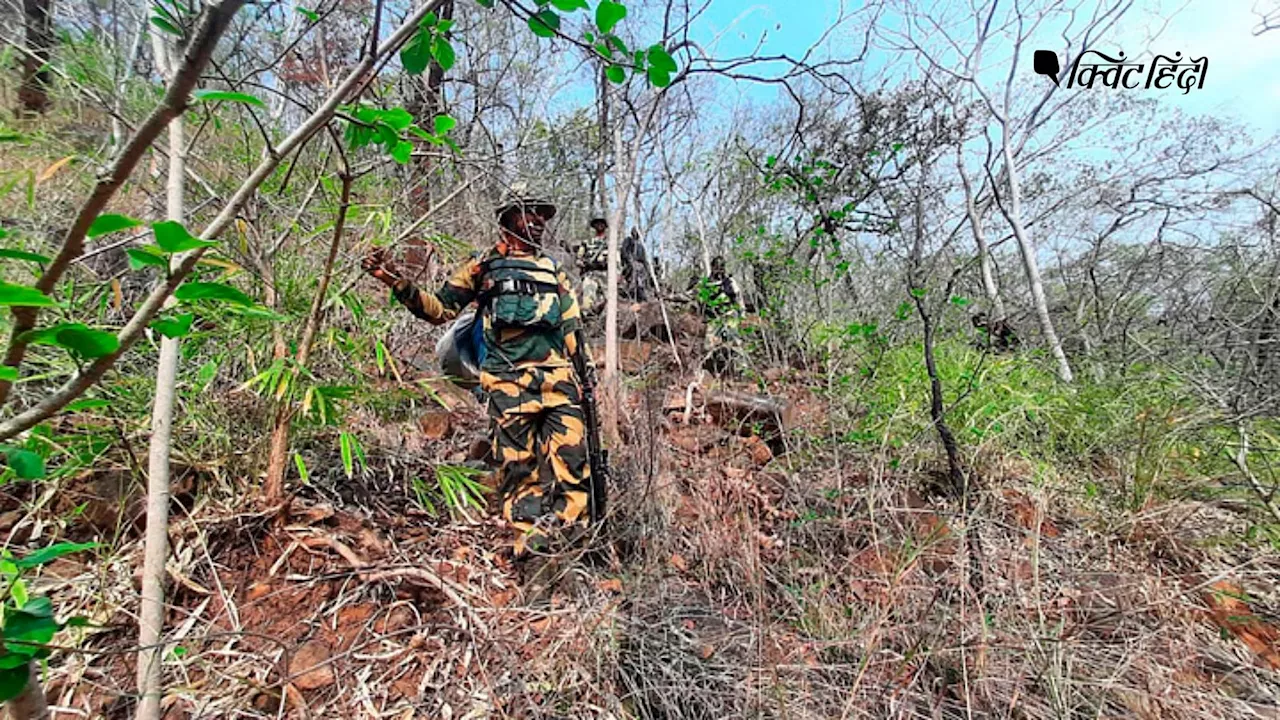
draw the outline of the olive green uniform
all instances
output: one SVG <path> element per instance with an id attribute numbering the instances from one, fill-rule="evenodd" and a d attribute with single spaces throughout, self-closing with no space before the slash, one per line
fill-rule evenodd
<path id="1" fill-rule="evenodd" d="M 588 313 L 595 312 L 604 298 L 608 257 L 608 239 L 603 236 L 592 236 L 579 244 L 574 250 L 575 263 L 581 278 L 583 290 L 582 305 Z"/>
<path id="2" fill-rule="evenodd" d="M 550 258 L 535 254 L 516 254 L 502 244 L 461 267 L 437 293 L 425 292 L 402 280 L 395 288 L 395 296 L 415 315 L 435 324 L 445 323 L 474 300 L 481 299 L 486 355 L 480 373 L 481 388 L 490 396 L 489 411 L 494 423 L 494 455 L 501 463 L 499 489 L 503 516 L 522 532 L 516 543 L 516 556 L 542 546 L 553 526 L 562 531 L 585 528 L 590 519 L 587 511 L 590 474 L 580 386 L 571 361 L 575 353 L 589 351 L 577 345 L 575 331 L 580 323 L 580 309 L 565 272 Z"/>

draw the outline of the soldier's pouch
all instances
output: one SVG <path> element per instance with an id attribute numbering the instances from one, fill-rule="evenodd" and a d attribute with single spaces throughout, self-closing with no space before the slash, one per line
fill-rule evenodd
<path id="1" fill-rule="evenodd" d="M 523 266 L 508 266 L 493 268 L 485 282 L 491 321 L 494 328 L 511 328 L 515 327 L 545 329 L 551 329 L 560 326 L 562 315 L 558 283 L 554 273 L 543 268 Z"/>

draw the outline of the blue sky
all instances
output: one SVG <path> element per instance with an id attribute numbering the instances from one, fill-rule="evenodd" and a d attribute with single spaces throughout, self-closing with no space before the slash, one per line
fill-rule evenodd
<path id="1" fill-rule="evenodd" d="M 1154 51 L 1168 55 L 1180 50 L 1186 57 L 1210 57 L 1205 87 L 1184 95 L 1177 91 L 1135 90 L 1130 92 L 1155 93 L 1161 101 L 1194 114 L 1233 116 L 1267 133 L 1280 131 L 1280 30 L 1254 38 L 1251 31 L 1258 20 L 1252 10 L 1258 0 L 1153 0 L 1130 12 L 1102 48 L 1125 50 L 1132 57 L 1146 37 L 1161 32 L 1151 46 Z M 785 53 L 798 57 L 818 40 L 839 14 L 842 3 L 847 12 L 858 9 L 859 2 L 851 0 L 714 0 L 692 35 L 714 56 L 725 57 L 757 53 L 763 55 Z M 777 96 L 777 88 L 749 83 L 737 83 L 720 97 L 724 103 L 745 99 L 765 100 Z M 827 40 L 837 54 L 855 42 L 848 32 L 836 34 Z M 941 11 L 953 7 L 959 0 L 940 0 L 933 5 Z M 869 58 L 871 63 L 885 63 L 893 59 L 883 54 Z M 1019 72 L 1032 76 L 1028 53 Z M 1051 40 L 1046 47 L 1057 47 Z"/>

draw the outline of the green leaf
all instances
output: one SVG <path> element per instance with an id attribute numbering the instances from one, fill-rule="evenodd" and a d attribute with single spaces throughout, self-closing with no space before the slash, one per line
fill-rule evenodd
<path id="1" fill-rule="evenodd" d="M 258 306 L 242 306 L 236 305 L 227 309 L 232 314 L 255 319 L 266 320 L 274 322 L 288 322 L 292 319 L 288 316 L 274 312 L 264 307 Z"/>
<path id="2" fill-rule="evenodd" d="M 103 235 L 142 225 L 142 221 L 128 216 L 116 214 L 105 214 L 97 217 L 86 232 L 87 238 L 96 238 Z"/>
<path id="3" fill-rule="evenodd" d="M 340 450 L 343 467 L 345 473 L 348 478 L 352 478 L 354 473 L 354 465 L 352 443 L 353 439 L 350 433 L 344 432 L 340 434 Z"/>
<path id="4" fill-rule="evenodd" d="M 102 408 L 111 407 L 112 403 L 107 400 L 99 398 L 89 398 L 75 401 L 67 405 L 63 410 L 69 413 Z"/>
<path id="5" fill-rule="evenodd" d="M 165 32 L 181 38 L 183 35 L 182 31 L 167 20 L 158 16 L 152 16 L 150 19 L 151 24 Z"/>
<path id="6" fill-rule="evenodd" d="M 18 250 L 17 249 L 0 249 L 0 258 L 5 258 L 29 261 L 44 264 L 51 262 L 51 258 L 41 254 Z"/>
<path id="7" fill-rule="evenodd" d="M 447 71 L 451 69 L 456 63 L 456 54 L 454 49 L 450 43 L 442 37 L 437 36 L 433 40 L 430 47 L 431 55 L 437 64 L 442 70 Z"/>
<path id="8" fill-rule="evenodd" d="M 167 269 L 170 261 L 158 252 L 158 248 L 154 251 L 148 248 L 130 248 L 125 251 L 128 258 L 128 263 L 131 269 L 135 270 L 139 270 L 147 266 L 153 266 Z"/>
<path id="9" fill-rule="evenodd" d="M 648 49 L 647 54 L 647 59 L 650 66 L 659 68 L 671 73 L 675 73 L 678 69 L 677 64 L 667 51 L 659 44 L 655 44 Z"/>
<path id="10" fill-rule="evenodd" d="M 320 18 L 319 14 L 312 10 L 306 8 L 300 7 L 295 7 L 295 11 L 303 15 L 312 22 L 318 22 Z"/>
<path id="11" fill-rule="evenodd" d="M 64 556 L 89 550 L 97 549 L 100 545 L 94 542 L 84 543 L 78 543 L 60 542 L 33 552 L 14 561 L 16 566 L 21 569 L 31 569 L 51 562 Z M 33 611 L 27 608 L 28 613 Z"/>
<path id="12" fill-rule="evenodd" d="M 17 380 L 19 375 L 17 368 L 4 365 L 0 365 L 0 381 L 4 381 L 13 382 Z"/>
<path id="13" fill-rule="evenodd" d="M 395 161 L 400 164 L 407 164 L 411 158 L 413 147 L 413 143 L 402 140 L 395 145 L 390 154 Z"/>
<path id="14" fill-rule="evenodd" d="M 405 130 L 413 124 L 413 115 L 402 106 L 379 112 L 379 120 L 392 128 L 394 131 L 399 132 Z"/>
<path id="15" fill-rule="evenodd" d="M 35 653 L 39 648 L 36 646 L 48 644 L 61 627 L 53 617 L 33 614 L 24 610 L 8 613 L 3 630 L 6 649 L 11 651 Z"/>
<path id="16" fill-rule="evenodd" d="M 606 70 L 606 77 L 612 82 L 616 84 L 623 84 L 626 80 L 626 73 L 623 67 L 619 65 L 610 65 Z"/>
<path id="17" fill-rule="evenodd" d="M 549 9 L 545 9 L 530 17 L 528 21 L 528 26 L 534 34 L 540 37 L 547 38 L 554 37 L 559 29 L 560 25 L 560 16 L 554 11 Z"/>
<path id="18" fill-rule="evenodd" d="M 194 100 L 200 102 L 215 102 L 220 101 L 241 103 L 266 108 L 265 103 L 260 99 L 250 94 L 239 92 L 215 90 L 196 90 L 193 94 Z"/>
<path id="19" fill-rule="evenodd" d="M 596 10 L 596 24 L 602 33 L 610 33 L 621 20 L 626 17 L 627 13 L 626 7 L 619 3 L 608 0 L 601 0 Z"/>
<path id="20" fill-rule="evenodd" d="M 177 338 L 186 336 L 190 332 L 192 324 L 194 320 L 194 314 L 190 313 L 186 313 L 173 317 L 156 319 L 149 326 L 162 335 L 169 338 Z"/>
<path id="21" fill-rule="evenodd" d="M 225 284 L 205 282 L 187 282 L 180 286 L 174 293 L 174 297 L 182 301 L 212 300 L 240 305 L 253 305 L 254 301 L 240 290 Z"/>
<path id="22" fill-rule="evenodd" d="M 64 348 L 84 358 L 96 358 L 106 356 L 119 350 L 119 341 L 114 333 L 90 328 L 82 323 L 62 323 L 40 330 L 33 331 L 24 334 L 30 344 L 39 345 L 51 345 Z"/>
<path id="23" fill-rule="evenodd" d="M 26 480 L 35 480 L 45 477 L 45 466 L 43 458 L 38 454 L 28 450 L 17 448 L 8 447 L 4 449 L 7 466 L 12 469 L 19 478 Z"/>
<path id="24" fill-rule="evenodd" d="M 442 135 L 447 133 L 457 125 L 456 119 L 451 116 L 446 114 L 436 116 L 433 120 L 434 131 L 438 135 Z"/>
<path id="25" fill-rule="evenodd" d="M 927 294 L 927 290 L 923 288 L 911 288 L 910 294 L 915 298 L 924 298 Z"/>
<path id="26" fill-rule="evenodd" d="M 551 0 L 552 5 L 563 12 L 573 12 L 580 9 L 588 9 L 589 6 L 586 0 Z"/>
<path id="27" fill-rule="evenodd" d="M 0 670 L 0 703 L 7 702 L 20 694 L 26 687 L 29 678 L 29 674 L 26 658 L 16 667 L 8 668 Z"/>
<path id="28" fill-rule="evenodd" d="M 671 77 L 668 71 L 652 66 L 647 69 L 647 77 L 652 85 L 659 88 L 667 88 L 671 83 Z"/>
<path id="29" fill-rule="evenodd" d="M 57 305 L 54 301 L 36 288 L 22 285 L 18 285 L 0 281 L 0 306 L 39 307 L 49 307 Z"/>
<path id="30" fill-rule="evenodd" d="M 304 460 L 300 454 L 295 452 L 294 457 L 295 465 L 299 474 L 299 478 L 304 485 L 310 484 L 310 476 Z"/>
<path id="31" fill-rule="evenodd" d="M 16 608 L 21 609 L 26 605 L 29 599 L 25 583 L 20 579 L 16 579 L 10 587 L 10 593 L 13 599 Z"/>
<path id="32" fill-rule="evenodd" d="M 166 253 L 180 253 L 203 247 L 210 247 L 216 245 L 216 242 L 203 240 L 191 235 L 181 223 L 174 221 L 165 221 L 152 224 L 157 246 Z"/>
<path id="33" fill-rule="evenodd" d="M 494 6 L 494 0 L 476 0 L 479 5 L 486 8 L 492 9 Z"/>
<path id="34" fill-rule="evenodd" d="M 432 49 L 433 32 L 428 28 L 421 28 L 400 51 L 400 60 L 406 72 L 412 75 L 417 75 L 422 73 L 433 58 Z"/>

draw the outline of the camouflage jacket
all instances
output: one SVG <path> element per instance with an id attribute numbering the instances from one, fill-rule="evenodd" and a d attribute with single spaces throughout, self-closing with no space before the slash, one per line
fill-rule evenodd
<path id="1" fill-rule="evenodd" d="M 486 285 L 492 285 L 490 266 L 498 261 L 509 268 L 527 267 L 529 277 L 554 277 L 556 287 L 547 297 L 548 302 L 559 306 L 550 309 L 550 315 L 556 319 L 554 327 L 495 327 L 492 312 L 484 311 L 484 338 L 487 350 L 482 370 L 495 375 L 518 372 L 531 368 L 569 367 L 574 354 L 580 351 L 574 333 L 580 323 L 580 308 L 567 276 L 554 260 L 543 255 L 509 253 L 501 244 L 465 264 L 435 293 L 422 290 L 403 280 L 394 290 L 395 297 L 416 316 L 435 324 L 441 324 L 452 319 L 471 302 L 479 300 L 484 308 Z"/>
<path id="2" fill-rule="evenodd" d="M 597 237 L 593 236 L 578 244 L 573 250 L 577 268 L 580 273 L 603 271 L 607 268 L 608 256 L 608 242 L 607 237 Z"/>

